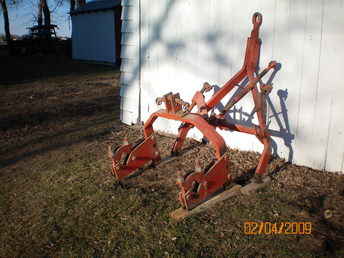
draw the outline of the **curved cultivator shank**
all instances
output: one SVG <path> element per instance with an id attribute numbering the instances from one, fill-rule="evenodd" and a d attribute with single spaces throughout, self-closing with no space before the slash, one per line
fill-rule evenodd
<path id="1" fill-rule="evenodd" d="M 223 184 L 231 179 L 228 170 L 228 161 L 226 156 L 224 156 L 219 160 L 218 160 L 207 170 L 202 170 L 198 163 L 198 160 L 196 160 L 195 170 L 196 171 L 183 177 L 182 172 L 178 171 L 177 184 L 181 189 L 178 195 L 178 199 L 184 208 L 191 209 L 198 205 L 206 200 L 214 194 L 223 188 Z"/>
<path id="2" fill-rule="evenodd" d="M 115 177 L 119 180 L 121 180 L 134 172 L 138 169 L 144 166 L 148 163 L 153 162 L 157 162 L 160 160 L 160 156 L 158 150 L 157 150 L 154 136 L 153 135 L 142 140 L 133 145 L 124 140 L 123 145 L 115 149 L 113 152 L 109 146 L 109 155 L 112 161 L 112 172 Z"/>
<path id="3" fill-rule="evenodd" d="M 112 163 L 112 171 L 117 180 L 121 180 L 148 164 L 156 165 L 160 160 L 153 129 L 153 124 L 158 117 L 174 120 L 181 122 L 177 138 L 171 150 L 172 155 L 178 154 L 181 149 L 189 130 L 195 126 L 201 132 L 215 150 L 214 160 L 209 164 L 207 169 L 202 169 L 196 159 L 195 172 L 185 175 L 180 170 L 177 174 L 177 184 L 180 188 L 178 198 L 182 206 L 187 209 L 191 209 L 210 198 L 215 194 L 223 189 L 224 184 L 230 180 L 229 165 L 224 139 L 219 135 L 216 129 L 236 131 L 255 135 L 264 146 L 263 152 L 256 170 L 256 175 L 263 175 L 266 171 L 270 155 L 270 136 L 266 126 L 265 107 L 264 103 L 266 95 L 270 93 L 272 89 L 271 85 L 261 84 L 258 88 L 257 83 L 272 69 L 276 67 L 277 63 L 273 61 L 256 76 L 260 49 L 259 28 L 262 23 L 262 14 L 256 13 L 252 16 L 253 29 L 247 41 L 244 63 L 241 69 L 206 102 L 203 94 L 213 89 L 209 83 L 204 83 L 202 89 L 196 92 L 190 104 L 181 99 L 179 93 L 174 94 L 171 92 L 156 100 L 158 105 L 165 104 L 165 108 L 153 113 L 144 124 L 144 139 L 130 145 L 125 139 L 122 145 L 113 151 L 109 148 L 109 153 Z M 259 124 L 253 127 L 246 127 L 242 125 L 230 123 L 225 119 L 227 112 L 251 91 L 255 107 L 254 111 L 257 115 Z M 214 107 L 238 84 L 242 84 L 248 78 L 248 82 L 239 92 L 233 96 L 217 116 L 213 111 Z M 197 112 L 191 112 L 197 106 Z"/>

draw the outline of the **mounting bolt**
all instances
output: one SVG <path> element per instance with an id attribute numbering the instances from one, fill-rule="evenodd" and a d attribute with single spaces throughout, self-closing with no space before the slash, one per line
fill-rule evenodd
<path id="1" fill-rule="evenodd" d="M 202 170 L 200 164 L 199 159 L 195 159 L 195 172 L 201 172 Z"/>
<path id="2" fill-rule="evenodd" d="M 110 145 L 108 147 L 108 154 L 109 158 L 113 158 L 114 156 L 114 151 L 113 153 L 112 149 Z"/>
<path id="3" fill-rule="evenodd" d="M 179 170 L 177 172 L 177 180 L 176 178 L 177 184 L 182 184 L 185 180 L 184 179 L 183 172 Z"/>

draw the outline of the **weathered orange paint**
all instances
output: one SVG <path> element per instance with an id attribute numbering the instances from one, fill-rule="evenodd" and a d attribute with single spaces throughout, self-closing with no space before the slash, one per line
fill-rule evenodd
<path id="1" fill-rule="evenodd" d="M 252 18 L 253 28 L 250 36 L 247 40 L 244 62 L 242 68 L 227 82 L 206 102 L 203 93 L 211 90 L 212 86 L 208 83 L 204 83 L 202 89 L 196 92 L 190 104 L 180 99 L 179 93 L 174 94 L 171 92 L 156 100 L 158 106 L 164 102 L 166 108 L 153 113 L 144 124 L 144 140 L 134 146 L 126 143 L 110 155 L 113 163 L 113 172 L 117 179 L 121 180 L 149 162 L 157 163 L 160 159 L 154 136 L 153 123 L 160 117 L 183 122 L 179 128 L 178 136 L 172 148 L 172 154 L 178 154 L 190 129 L 196 127 L 210 143 L 215 151 L 215 159 L 207 171 L 202 170 L 196 162 L 196 171 L 188 175 L 184 176 L 179 173 L 177 183 L 181 189 L 177 197 L 184 208 L 191 209 L 203 202 L 220 190 L 227 181 L 231 179 L 229 172 L 229 162 L 226 153 L 227 148 L 224 139 L 216 132 L 217 127 L 223 130 L 231 130 L 255 135 L 264 146 L 264 149 L 256 169 L 256 174 L 261 175 L 266 172 L 271 153 L 271 144 L 270 135 L 267 130 L 265 112 L 263 106 L 264 96 L 272 90 L 271 85 L 262 85 L 258 91 L 257 83 L 272 69 L 276 68 L 277 63 L 273 61 L 261 72 L 255 76 L 258 65 L 261 42 L 259 38 L 259 29 L 262 23 L 262 15 L 255 12 Z M 237 124 L 232 124 L 224 119 L 225 113 L 251 91 L 258 119 L 259 125 L 254 127 L 247 127 Z M 248 82 L 242 90 L 228 102 L 223 111 L 218 115 L 212 114 L 209 118 L 208 113 L 238 84 L 248 77 Z M 196 113 L 190 113 L 195 106 L 199 109 Z M 124 154 L 126 156 L 124 160 L 122 158 Z"/>

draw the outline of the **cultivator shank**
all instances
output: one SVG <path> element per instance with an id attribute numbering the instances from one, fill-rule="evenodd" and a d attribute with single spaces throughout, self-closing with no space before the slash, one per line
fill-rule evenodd
<path id="1" fill-rule="evenodd" d="M 181 189 L 178 195 L 178 199 L 184 208 L 191 209 L 203 202 L 209 198 L 215 193 L 222 189 L 224 183 L 231 179 L 228 170 L 228 160 L 224 154 L 220 159 L 212 163 L 209 169 L 202 171 L 197 159 L 195 166 L 195 171 L 185 177 L 179 170 L 177 177 L 177 184 Z"/>
<path id="2" fill-rule="evenodd" d="M 135 145 L 130 144 L 125 140 L 121 146 L 112 151 L 110 146 L 109 149 L 109 155 L 112 161 L 112 171 L 117 180 L 121 180 L 129 175 L 138 169 L 141 168 L 150 162 L 154 163 L 160 161 L 160 156 L 156 146 L 155 138 L 152 134 L 151 136 L 139 141 Z"/>
<path id="3" fill-rule="evenodd" d="M 244 63 L 241 69 L 206 102 L 204 93 L 213 89 L 209 83 L 204 83 L 201 90 L 196 92 L 190 104 L 181 99 L 179 93 L 174 94 L 171 92 L 156 100 L 157 105 L 165 104 L 165 108 L 152 113 L 144 125 L 144 139 L 130 145 L 125 139 L 122 145 L 114 150 L 109 149 L 109 153 L 112 163 L 112 171 L 117 180 L 121 180 L 148 164 L 157 165 L 160 160 L 160 156 L 153 130 L 153 123 L 160 117 L 181 122 L 176 140 L 172 147 L 171 154 L 177 156 L 181 149 L 189 130 L 194 127 L 200 131 L 215 150 L 215 158 L 204 170 L 196 159 L 194 172 L 186 174 L 181 171 L 177 171 L 177 184 L 180 188 L 178 198 L 182 206 L 187 209 L 191 209 L 210 198 L 215 194 L 223 189 L 225 183 L 229 182 L 231 178 L 229 171 L 229 159 L 226 155 L 227 148 L 223 139 L 215 129 L 236 131 L 255 135 L 264 146 L 263 152 L 256 169 L 256 175 L 263 175 L 266 171 L 271 152 L 270 147 L 270 136 L 266 127 L 265 106 L 265 96 L 270 93 L 272 89 L 271 85 L 261 84 L 258 89 L 257 84 L 271 69 L 276 68 L 276 62 L 272 61 L 263 71 L 256 75 L 260 49 L 259 28 L 262 23 L 262 14 L 256 13 L 252 17 L 253 29 L 247 41 Z M 254 111 L 257 115 L 259 124 L 253 127 L 248 127 L 238 124 L 229 123 L 225 118 L 230 109 L 244 97 L 251 91 L 255 107 Z M 237 85 L 241 83 L 248 78 L 248 83 L 235 95 L 229 101 L 217 116 L 213 111 L 214 107 Z M 197 106 L 197 111 L 193 113 L 193 108 Z"/>

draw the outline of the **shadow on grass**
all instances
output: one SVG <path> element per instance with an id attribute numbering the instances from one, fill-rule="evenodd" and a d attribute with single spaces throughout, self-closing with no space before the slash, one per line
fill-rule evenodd
<path id="1" fill-rule="evenodd" d="M 77 140 L 59 143 L 49 145 L 49 146 L 36 150 L 30 151 L 13 158 L 2 161 L 0 167 L 4 168 L 5 167 L 13 164 L 21 160 L 29 158 L 33 156 L 45 153 L 54 150 L 66 147 L 71 145 L 76 144 L 94 139 L 103 136 L 107 135 L 112 130 L 108 129 L 103 130 L 93 134 L 89 134 L 85 136 L 84 136 Z"/>
<path id="2" fill-rule="evenodd" d="M 0 85 L 12 85 L 31 82 L 38 79 L 44 79 L 54 77 L 72 75 L 95 74 L 102 71 L 118 70 L 118 67 L 109 65 L 97 65 L 85 62 L 75 61 L 65 56 L 57 56 L 53 55 L 45 56 L 40 56 L 7 56 L 1 57 L 0 68 L 1 73 L 0 80 Z"/>
<path id="3" fill-rule="evenodd" d="M 0 130 L 11 130 L 29 126 L 29 127 L 33 127 L 42 124 L 42 123 L 53 122 L 59 123 L 59 120 L 72 119 L 82 119 L 87 120 L 87 117 L 95 115 L 99 115 L 105 113 L 113 112 L 115 108 L 119 108 L 120 97 L 116 96 L 103 96 L 89 99 L 86 101 L 80 101 L 69 103 L 64 103 L 57 106 L 55 104 L 51 105 L 44 106 L 44 110 L 36 112 L 29 112 L 17 114 L 13 114 L 6 117 L 0 118 Z M 119 110 L 117 110 L 116 115 L 115 119 L 119 119 Z"/>
<path id="4" fill-rule="evenodd" d="M 16 108 L 14 102 L 8 99 L 8 103 L 13 105 L 11 114 L 0 118 L 0 134 L 4 134 L 3 140 L 5 141 L 0 152 L 1 157 L 0 166 L 2 169 L 19 161 L 26 160 L 35 156 L 83 142 L 91 141 L 104 136 L 117 129 L 112 127 L 119 125 L 120 107 L 120 101 L 119 92 L 114 94 L 113 87 L 118 91 L 117 87 L 107 83 L 100 82 L 104 79 L 109 80 L 114 78 L 97 78 L 97 70 L 101 76 L 105 68 L 92 65 L 96 83 L 90 86 L 98 91 L 89 93 L 89 86 L 90 82 L 83 82 L 79 80 L 74 81 L 74 77 L 67 78 L 68 82 L 64 88 L 55 92 L 59 102 L 52 104 L 42 92 L 38 92 L 34 102 L 25 104 L 22 108 Z M 63 95 L 64 91 L 75 90 L 77 87 L 83 94 L 81 99 L 76 97 L 71 99 Z M 25 84 L 26 88 L 35 87 L 34 84 Z M 80 87 L 80 84 L 86 83 L 88 87 Z M 13 98 L 19 98 L 14 93 Z M 115 70 L 114 75 L 119 72 Z M 55 90 L 53 86 L 51 90 Z"/>

